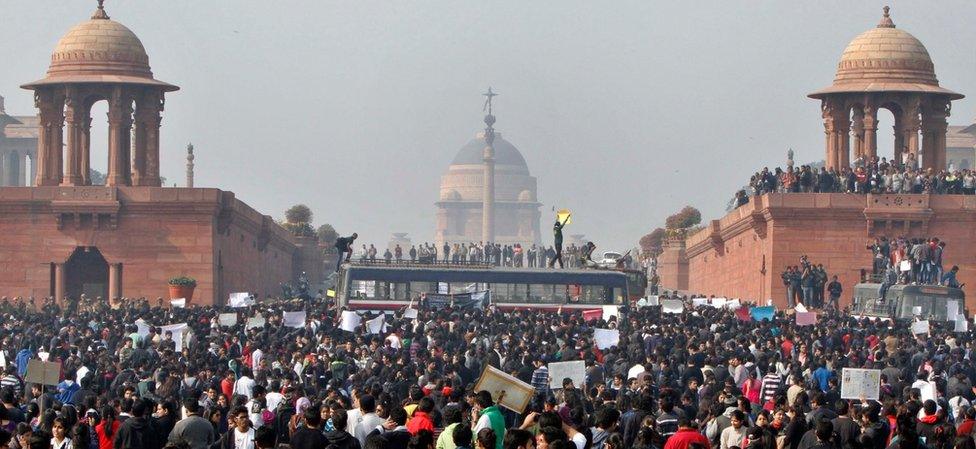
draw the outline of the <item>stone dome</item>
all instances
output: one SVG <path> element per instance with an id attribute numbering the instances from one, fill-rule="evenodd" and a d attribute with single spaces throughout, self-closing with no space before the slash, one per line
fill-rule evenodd
<path id="1" fill-rule="evenodd" d="M 495 132 L 495 138 L 493 142 L 495 163 L 496 165 L 508 165 L 527 169 L 527 165 L 524 158 L 516 147 L 502 137 L 500 132 Z M 484 132 L 479 132 L 476 136 L 461 148 L 451 163 L 451 165 L 479 165 L 483 164 L 483 153 L 487 143 L 484 137 Z"/>
<path id="2" fill-rule="evenodd" d="M 924 45 L 910 33 L 896 28 L 889 15 L 889 9 L 885 6 L 883 18 L 876 28 L 871 29 L 854 38 L 847 46 L 841 56 L 833 84 L 809 95 L 813 98 L 822 98 L 825 94 L 849 92 L 853 93 L 886 91 L 893 92 L 922 92 L 944 94 L 956 99 L 964 96 L 939 86 L 932 59 Z"/>
<path id="3" fill-rule="evenodd" d="M 150 68 L 148 55 L 141 41 L 129 28 L 109 18 L 100 4 L 91 19 L 74 26 L 59 40 L 51 56 L 51 61 L 46 78 L 23 86 L 28 87 L 62 83 L 113 83 L 155 85 L 171 91 L 179 88 L 154 79 Z"/>

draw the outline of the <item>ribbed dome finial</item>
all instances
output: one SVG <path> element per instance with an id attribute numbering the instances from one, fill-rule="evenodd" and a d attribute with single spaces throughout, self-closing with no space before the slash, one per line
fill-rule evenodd
<path id="1" fill-rule="evenodd" d="M 897 28 L 893 22 L 890 17 L 889 10 L 890 12 L 890 6 L 883 6 L 883 17 L 881 21 L 877 26 L 879 28 Z"/>
<path id="2" fill-rule="evenodd" d="M 98 4 L 97 10 L 95 12 L 91 17 L 92 20 L 107 20 L 110 18 L 107 14 L 104 8 L 104 0 L 97 0 Z"/>

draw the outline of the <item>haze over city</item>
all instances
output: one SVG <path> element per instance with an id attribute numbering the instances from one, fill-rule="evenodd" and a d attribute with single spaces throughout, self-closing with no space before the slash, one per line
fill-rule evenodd
<path id="1" fill-rule="evenodd" d="M 884 2 L 702 2 L 667 4 L 622 1 L 607 6 L 584 2 L 396 3 L 221 1 L 107 1 L 108 13 L 136 32 L 146 46 L 155 77 L 181 85 L 180 91 L 167 96 L 162 132 L 161 168 L 168 185 L 182 184 L 187 142 L 196 146 L 196 185 L 228 189 L 258 210 L 279 218 L 290 204 L 307 203 L 315 213 L 315 225 L 331 222 L 340 233 L 359 232 L 363 242 L 385 243 L 391 232 L 408 232 L 415 241 L 432 240 L 439 179 L 459 148 L 483 128 L 482 93 L 490 86 L 502 94 L 495 101 L 496 129 L 522 152 L 539 185 L 544 244 L 552 207 L 573 209 L 574 222 L 566 233 L 583 233 L 603 250 L 626 249 L 686 203 L 700 208 L 705 220 L 720 217 L 733 193 L 764 165 L 784 165 L 787 148 L 794 148 L 798 162 L 823 160 L 823 130 L 819 104 L 805 95 L 831 83 L 839 55 L 850 38 L 876 25 Z M 0 31 L 5 69 L 0 74 L 0 88 L 8 113 L 34 114 L 32 94 L 17 87 L 44 74 L 52 47 L 64 31 L 90 15 L 94 1 L 3 2 L 9 21 Z M 923 2 L 890 2 L 894 22 L 926 43 L 942 85 L 967 94 L 976 92 L 976 31 L 957 15 L 973 6 L 966 1 L 946 1 L 936 9 Z M 100 121 L 92 129 L 92 167 L 105 172 L 105 124 Z M 954 103 L 950 125 L 970 124 L 976 114 L 971 97 Z M 891 148 L 888 133 L 879 132 L 880 148 Z M 882 114 L 879 129 L 891 129 L 891 115 Z M 105 113 L 104 102 L 93 114 Z"/>

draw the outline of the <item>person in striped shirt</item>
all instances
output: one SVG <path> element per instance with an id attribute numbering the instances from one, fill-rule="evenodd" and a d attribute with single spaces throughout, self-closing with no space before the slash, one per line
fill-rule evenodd
<path id="1" fill-rule="evenodd" d="M 538 393 L 547 393 L 549 386 L 549 372 L 547 367 L 541 359 L 536 359 L 533 363 L 536 367 L 532 374 L 531 385 L 535 388 Z"/>

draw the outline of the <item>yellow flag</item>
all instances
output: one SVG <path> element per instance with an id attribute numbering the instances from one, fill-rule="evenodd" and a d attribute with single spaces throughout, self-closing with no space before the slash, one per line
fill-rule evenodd
<path id="1" fill-rule="evenodd" d="M 562 209 L 557 212 L 557 219 L 560 223 L 571 224 L 571 212 L 567 209 Z"/>
<path id="2" fill-rule="evenodd" d="M 336 294 L 334 290 L 333 290 L 330 289 L 326 292 L 328 297 L 333 298 L 337 295 Z"/>

